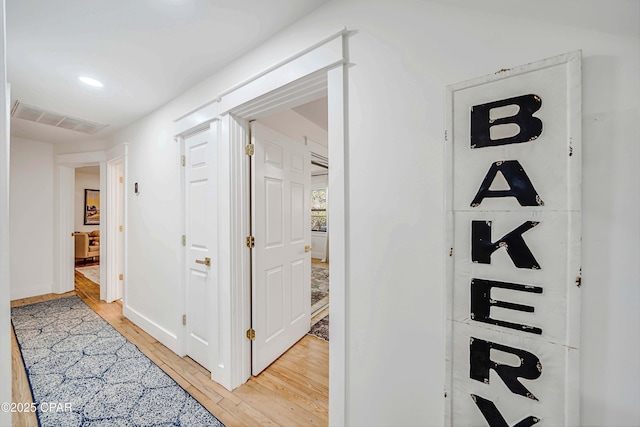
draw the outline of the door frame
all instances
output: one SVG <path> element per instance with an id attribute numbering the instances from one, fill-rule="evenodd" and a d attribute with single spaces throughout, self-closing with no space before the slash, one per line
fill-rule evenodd
<path id="1" fill-rule="evenodd" d="M 251 365 L 251 345 L 244 332 L 250 328 L 250 251 L 244 244 L 244 238 L 249 234 L 249 164 L 243 151 L 249 137 L 248 124 L 250 120 L 318 98 L 316 93 L 326 91 L 328 102 L 329 135 L 328 142 L 332 168 L 329 184 L 332 200 L 330 210 L 333 238 L 330 243 L 333 256 L 331 266 L 332 295 L 330 332 L 331 336 L 329 382 L 330 386 L 329 425 L 343 425 L 346 421 L 345 415 L 346 381 L 346 342 L 347 256 L 348 241 L 347 230 L 347 163 L 348 151 L 347 128 L 347 77 L 346 40 L 347 32 L 343 31 L 326 44 L 337 42 L 340 56 L 337 62 L 315 70 L 308 70 L 307 75 L 297 76 L 287 75 L 289 65 L 302 67 L 297 58 L 267 73 L 263 76 L 231 92 L 232 98 L 224 109 L 224 97 L 221 102 L 222 124 L 221 146 L 227 147 L 231 178 L 229 219 L 232 225 L 230 229 L 231 253 L 229 274 L 232 282 L 240 285 L 231 290 L 231 347 L 233 356 L 230 382 L 234 388 L 250 379 Z M 321 45 L 307 53 L 325 61 L 324 52 L 318 51 L 327 45 Z M 266 83 L 262 79 L 275 79 L 279 84 L 276 90 Z M 234 98 L 242 104 L 233 105 Z"/>
<path id="2" fill-rule="evenodd" d="M 213 260 L 218 272 L 218 284 L 207 304 L 218 309 L 212 323 L 218 342 L 213 342 L 211 378 L 229 390 L 237 388 L 250 378 L 250 342 L 245 335 L 250 326 L 250 252 L 244 242 L 249 233 L 249 163 L 244 151 L 249 136 L 248 121 L 311 101 L 325 95 L 328 97 L 328 146 L 333 168 L 328 183 L 333 198 L 328 213 L 331 217 L 332 237 L 330 241 L 332 301 L 330 306 L 331 330 L 329 381 L 331 392 L 329 398 L 329 425 L 342 425 L 346 423 L 345 405 L 347 360 L 346 355 L 349 246 L 348 225 L 348 120 L 347 116 L 348 38 L 351 33 L 345 28 L 224 91 L 200 107 L 175 119 L 174 134 L 178 143 L 183 133 L 214 120 L 219 120 L 218 133 L 218 258 Z"/>
<path id="3" fill-rule="evenodd" d="M 66 293 L 74 290 L 74 242 L 70 237 L 74 230 L 75 168 L 99 164 L 100 170 L 100 191 L 103 196 L 101 200 L 101 211 L 100 234 L 106 238 L 101 239 L 100 252 L 100 277 L 105 279 L 105 284 L 100 286 L 100 299 L 108 302 L 108 294 L 114 295 L 117 284 L 118 272 L 107 272 L 111 252 L 109 248 L 115 249 L 117 226 L 115 222 L 111 226 L 110 211 L 116 207 L 110 206 L 110 193 L 115 193 L 115 189 L 107 179 L 108 171 L 108 162 L 117 161 L 123 162 L 125 193 L 126 195 L 127 155 L 127 144 L 123 143 L 106 152 L 102 151 L 86 152 L 57 155 L 55 168 L 56 208 L 55 224 L 57 231 L 54 244 L 57 249 L 54 253 L 54 283 L 52 289 L 53 293 Z M 124 260 L 124 274 L 126 279 L 126 240 L 126 216 L 127 208 L 126 197 L 124 197 L 123 206 L 125 217 L 125 234 L 123 242 Z M 126 298 L 126 286 L 124 292 Z"/>
<path id="4" fill-rule="evenodd" d="M 127 255 L 126 251 L 127 233 L 127 206 L 126 202 L 127 172 L 128 144 L 125 142 L 106 152 L 107 171 L 106 184 L 106 199 L 112 203 L 107 203 L 107 209 L 103 209 L 106 213 L 106 238 L 107 246 L 105 264 L 106 273 L 105 278 L 105 301 L 109 303 L 117 300 L 117 288 L 120 274 L 123 274 L 123 306 L 126 299 Z M 119 207 L 123 210 L 123 232 L 122 247 L 118 247 L 118 241 L 119 225 L 117 220 Z M 119 180 L 118 166 L 122 164 L 123 189 L 122 200 L 117 200 Z M 118 262 L 107 262 L 107 260 L 117 260 L 119 253 L 123 259 L 122 271 L 118 271 Z"/>
<path id="5" fill-rule="evenodd" d="M 55 210 L 56 214 L 55 221 L 57 232 L 54 243 L 57 249 L 54 253 L 54 280 L 52 291 L 59 294 L 73 291 L 75 286 L 74 271 L 75 267 L 74 244 L 72 234 L 74 230 L 75 204 L 75 169 L 79 167 L 99 165 L 100 171 L 100 194 L 106 196 L 106 157 L 104 151 L 88 152 L 56 155 L 55 184 L 57 196 L 55 200 L 57 206 Z M 107 248 L 110 242 L 106 240 L 100 244 L 100 277 L 105 277 L 106 273 L 107 255 Z M 106 236 L 106 219 L 109 201 L 107 197 L 101 197 L 101 211 L 106 215 L 102 215 L 99 228 L 101 236 Z M 100 286 L 100 300 L 106 300 L 106 286 Z"/>

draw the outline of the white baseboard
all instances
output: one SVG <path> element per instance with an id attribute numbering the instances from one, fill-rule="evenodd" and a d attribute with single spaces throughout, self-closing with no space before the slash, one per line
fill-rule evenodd
<path id="1" fill-rule="evenodd" d="M 46 284 L 42 285 L 39 285 L 27 287 L 21 287 L 17 288 L 12 286 L 10 290 L 10 298 L 12 301 L 15 300 L 37 296 L 48 294 L 54 292 L 52 291 L 53 285 L 51 284 Z"/>
<path id="2" fill-rule="evenodd" d="M 180 352 L 179 341 L 177 336 L 159 325 L 129 306 L 125 305 L 123 308 L 123 315 L 136 325 L 163 344 L 172 351 L 178 355 L 183 356 Z"/>

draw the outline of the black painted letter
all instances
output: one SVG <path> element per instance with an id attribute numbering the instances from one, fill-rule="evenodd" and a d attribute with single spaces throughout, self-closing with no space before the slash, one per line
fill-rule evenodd
<path id="1" fill-rule="evenodd" d="M 516 267 L 520 268 L 535 269 L 540 269 L 540 266 L 526 244 L 521 235 L 539 224 L 539 222 L 525 222 L 495 242 L 491 242 L 491 221 L 472 221 L 471 230 L 471 256 L 473 262 L 487 264 L 491 264 L 491 255 L 498 249 L 502 247 L 506 248 L 508 254 Z"/>
<path id="2" fill-rule="evenodd" d="M 487 173 L 476 195 L 471 203 L 471 207 L 478 207 L 484 198 L 515 197 L 521 206 L 542 206 L 544 204 L 520 163 L 516 160 L 509 160 L 494 162 Z M 502 173 L 510 188 L 507 190 L 489 190 L 498 172 Z"/>
<path id="3" fill-rule="evenodd" d="M 541 334 L 542 330 L 537 327 L 495 319 L 490 317 L 490 310 L 492 306 L 513 310 L 534 313 L 534 307 L 520 304 L 491 299 L 491 288 L 502 288 L 517 291 L 541 294 L 544 288 L 533 286 L 529 286 L 505 282 L 500 282 L 473 278 L 471 282 L 471 319 L 481 322 L 532 333 L 537 334 Z"/>
<path id="4" fill-rule="evenodd" d="M 478 148 L 503 145 L 526 142 L 536 139 L 542 134 L 542 121 L 538 118 L 532 115 L 541 108 L 541 99 L 536 95 L 530 94 L 522 96 L 501 100 L 480 105 L 473 106 L 471 112 L 471 148 Z M 519 128 L 519 132 L 515 136 L 492 140 L 490 134 L 490 128 L 494 126 L 504 125 L 507 124 L 516 124 Z M 510 105 L 516 105 L 520 108 L 515 115 L 491 120 L 489 112 L 493 109 Z"/>
<path id="5" fill-rule="evenodd" d="M 490 427 L 510 427 L 493 402 L 476 395 L 472 394 L 470 395 L 480 410 L 487 421 Z M 539 422 L 540 418 L 529 416 L 514 425 L 514 427 L 529 427 Z"/>
<path id="6" fill-rule="evenodd" d="M 518 378 L 533 380 L 541 376 L 542 368 L 539 358 L 533 354 L 527 351 L 472 337 L 470 340 L 470 378 L 488 384 L 489 382 L 489 372 L 491 368 L 497 373 L 511 392 L 524 396 L 537 401 L 538 399 L 525 387 L 520 382 Z M 513 354 L 519 358 L 521 362 L 519 366 L 512 366 L 496 363 L 490 359 L 490 350 L 493 349 Z"/>

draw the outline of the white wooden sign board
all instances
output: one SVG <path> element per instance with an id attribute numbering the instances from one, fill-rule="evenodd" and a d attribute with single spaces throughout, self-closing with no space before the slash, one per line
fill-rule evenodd
<path id="1" fill-rule="evenodd" d="M 448 87 L 447 172 L 447 209 L 449 220 L 447 231 L 447 259 L 446 410 L 447 424 L 455 426 L 554 426 L 579 424 L 580 245 L 581 231 L 581 53 L 577 51 Z"/>

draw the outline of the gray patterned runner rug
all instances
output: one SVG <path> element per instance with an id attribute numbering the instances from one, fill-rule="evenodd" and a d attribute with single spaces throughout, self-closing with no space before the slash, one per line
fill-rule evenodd
<path id="1" fill-rule="evenodd" d="M 44 427 L 81 426 L 85 427 L 116 426 L 223 426 L 223 424 L 131 343 L 76 296 L 12 308 L 12 322 L 20 348 L 34 399 L 34 406 L 40 425 Z"/>

